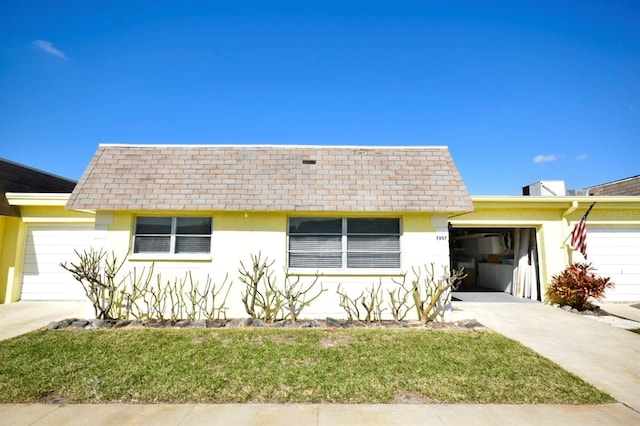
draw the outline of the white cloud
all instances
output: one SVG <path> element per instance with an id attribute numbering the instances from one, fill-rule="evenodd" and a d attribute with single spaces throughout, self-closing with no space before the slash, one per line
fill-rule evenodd
<path id="1" fill-rule="evenodd" d="M 538 163 L 553 162 L 559 159 L 558 158 L 557 156 L 553 154 L 549 154 L 551 155 L 538 155 L 533 159 L 534 163 Z"/>
<path id="2" fill-rule="evenodd" d="M 56 48 L 51 42 L 44 40 L 35 40 L 32 44 L 40 49 L 45 52 L 63 59 L 67 59 L 65 53 Z"/>
<path id="3" fill-rule="evenodd" d="M 580 161 L 585 160 L 589 157 L 588 156 L 586 153 L 584 153 L 579 155 L 575 158 Z"/>

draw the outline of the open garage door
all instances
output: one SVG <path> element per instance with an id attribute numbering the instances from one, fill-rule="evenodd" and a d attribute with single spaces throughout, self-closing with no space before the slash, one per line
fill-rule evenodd
<path id="1" fill-rule="evenodd" d="M 488 301 L 541 300 L 536 229 L 532 227 L 459 227 L 451 226 L 450 231 L 451 251 L 451 268 L 457 270 L 464 268 L 467 276 L 454 294 L 454 300 L 469 301 Z"/>
<path id="2" fill-rule="evenodd" d="M 640 227 L 603 226 L 587 225 L 587 247 L 588 260 L 597 270 L 598 275 L 610 277 L 615 284 L 614 289 L 606 291 L 605 298 L 607 302 L 635 302 L 640 301 Z"/>
<path id="3" fill-rule="evenodd" d="M 73 249 L 81 251 L 90 247 L 93 240 L 93 225 L 28 225 L 23 267 L 21 300 L 86 300 L 86 296 L 81 285 L 73 278 L 71 274 L 59 265 L 63 262 L 76 261 L 77 257 Z"/>

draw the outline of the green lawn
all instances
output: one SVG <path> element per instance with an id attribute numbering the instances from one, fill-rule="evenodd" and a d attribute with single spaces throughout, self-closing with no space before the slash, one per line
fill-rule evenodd
<path id="1" fill-rule="evenodd" d="M 352 329 L 348 330 L 216 329 L 63 331 L 38 331 L 0 342 L 0 402 L 123 402 L 216 403 L 237 402 L 342 403 L 392 403 L 400 397 L 408 395 L 425 402 L 442 403 L 544 403 L 587 404 L 613 402 L 612 398 L 516 342 L 491 332 Z"/>

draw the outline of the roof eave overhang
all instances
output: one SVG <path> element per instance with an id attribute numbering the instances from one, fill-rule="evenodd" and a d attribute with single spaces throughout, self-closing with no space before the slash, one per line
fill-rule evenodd
<path id="1" fill-rule="evenodd" d="M 592 203 L 596 202 L 596 206 L 601 205 L 605 205 L 610 208 L 615 207 L 640 207 L 640 196 L 471 196 L 475 208 L 490 209 L 517 208 L 557 209 L 560 208 L 569 208 L 576 203 L 581 206 L 583 205 L 588 207 Z"/>
<path id="2" fill-rule="evenodd" d="M 303 215 L 320 214 L 324 215 L 333 214 L 382 215 L 397 214 L 431 214 L 454 215 L 465 213 L 473 212 L 475 208 L 452 208 L 444 209 L 440 208 L 424 209 L 364 209 L 358 210 L 346 208 L 342 209 L 301 208 L 293 209 L 279 209 L 257 208 L 254 206 L 248 206 L 244 208 L 238 206 L 225 208 L 203 206 L 196 209 L 188 209 L 135 207 L 101 206 L 89 208 L 86 206 L 79 208 L 72 205 L 67 205 L 67 208 L 71 210 L 93 212 L 99 211 L 126 212 L 145 212 L 162 214 L 163 213 L 188 212 L 190 213 L 199 212 L 217 212 L 244 213 L 246 212 L 263 213 L 299 214 Z"/>
<path id="3" fill-rule="evenodd" d="M 10 193 L 6 193 L 6 197 L 10 205 L 17 206 L 48 206 L 52 207 L 65 206 L 69 198 L 70 194 L 68 193 Z"/>

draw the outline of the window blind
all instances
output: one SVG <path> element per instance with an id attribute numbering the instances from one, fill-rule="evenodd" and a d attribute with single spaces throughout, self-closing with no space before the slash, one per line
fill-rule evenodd
<path id="1" fill-rule="evenodd" d="M 400 220 L 396 218 L 289 218 L 289 246 L 288 251 L 289 267 L 313 268 L 399 268 L 401 255 L 400 246 Z"/>
<path id="2" fill-rule="evenodd" d="M 141 216 L 136 218 L 134 233 L 133 253 L 210 253 L 212 225 L 212 218 L 208 217 L 149 217 Z"/>

